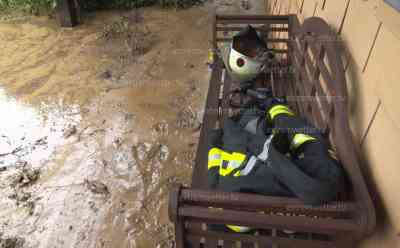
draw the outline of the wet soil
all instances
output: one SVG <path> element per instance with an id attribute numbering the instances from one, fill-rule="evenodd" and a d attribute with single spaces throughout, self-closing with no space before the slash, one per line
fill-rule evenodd
<path id="1" fill-rule="evenodd" d="M 189 184 L 210 73 L 206 64 L 209 45 L 210 16 L 216 6 L 206 5 L 176 12 L 163 9 L 147 8 L 132 12 L 98 12 L 86 15 L 83 24 L 73 29 L 60 29 L 53 19 L 45 17 L 3 16 L 0 20 L 0 233 L 0 247 L 173 247 L 173 228 L 167 217 L 167 190 L 174 182 Z M 219 1 L 218 11 L 236 13 L 239 5 L 233 1 Z"/>
<path id="2" fill-rule="evenodd" d="M 99 12 L 87 16 L 84 24 L 74 29 L 59 29 L 53 20 L 42 17 L 36 17 L 7 21 L 0 24 L 0 112 L 1 116 L 0 135 L 0 226 L 5 247 L 17 247 L 23 243 L 25 247 L 172 247 L 173 229 L 166 216 L 166 206 L 168 187 L 175 182 L 185 183 L 189 182 L 205 93 L 208 86 L 209 71 L 205 63 L 207 58 L 209 17 L 207 9 L 199 7 L 177 12 L 152 8 L 140 10 L 140 18 L 135 18 L 136 12 Z"/>

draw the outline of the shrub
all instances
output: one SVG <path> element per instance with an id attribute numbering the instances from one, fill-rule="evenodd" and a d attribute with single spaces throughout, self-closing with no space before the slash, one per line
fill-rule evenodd
<path id="1" fill-rule="evenodd" d="M 55 7 L 55 4 L 56 0 L 0 0 L 0 9 L 2 10 L 6 10 L 13 9 L 26 11 L 31 13 L 35 13 L 35 14 L 44 12 L 49 10 Z"/>
<path id="2" fill-rule="evenodd" d="M 129 9 L 158 4 L 164 7 L 175 6 L 177 0 L 78 0 L 82 8 L 89 11 L 99 9 Z M 0 0 L 0 10 L 13 9 L 21 10 L 36 14 L 47 12 L 53 9 L 56 5 L 57 0 Z M 186 7 L 202 2 L 202 0 L 178 0 L 179 6 L 182 7 Z"/>

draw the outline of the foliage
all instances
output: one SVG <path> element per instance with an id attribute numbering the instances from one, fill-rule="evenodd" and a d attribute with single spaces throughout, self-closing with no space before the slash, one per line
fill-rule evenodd
<path id="1" fill-rule="evenodd" d="M 178 1 L 180 7 L 185 7 L 193 5 L 203 1 L 200 0 L 77 0 L 80 4 L 80 6 L 84 9 L 89 11 L 99 9 L 129 9 L 158 4 L 164 7 L 175 6 L 177 1 Z M 50 11 L 55 8 L 57 0 L 0 0 L 0 10 L 4 10 L 11 9 L 21 10 L 36 14 L 39 14 Z"/>
<path id="2" fill-rule="evenodd" d="M 37 14 L 42 12 L 47 11 L 55 7 L 55 4 L 56 0 L 0 0 L 0 10 L 7 10 L 11 9 L 27 11 L 28 12 Z"/>

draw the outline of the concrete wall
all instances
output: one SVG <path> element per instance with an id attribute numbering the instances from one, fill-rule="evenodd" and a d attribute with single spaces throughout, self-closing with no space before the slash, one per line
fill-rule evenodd
<path id="1" fill-rule="evenodd" d="M 324 18 L 340 36 L 344 40 L 343 57 L 346 68 L 346 76 L 351 104 L 349 111 L 352 127 L 355 137 L 359 144 L 363 159 L 371 191 L 378 193 L 374 201 L 378 209 L 378 228 L 374 236 L 362 243 L 360 247 L 400 247 L 400 195 L 398 191 L 400 187 L 400 13 L 395 10 L 382 0 L 270 0 L 265 2 L 267 11 L 273 14 L 297 14 L 301 21 L 310 16 L 318 16 Z"/>

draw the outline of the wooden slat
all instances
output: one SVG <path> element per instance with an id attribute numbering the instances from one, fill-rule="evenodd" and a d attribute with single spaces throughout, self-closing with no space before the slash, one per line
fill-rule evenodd
<path id="1" fill-rule="evenodd" d="M 243 241 L 241 243 L 241 247 L 244 248 L 255 248 L 255 242 Z"/>
<path id="2" fill-rule="evenodd" d="M 247 24 L 251 25 L 258 24 L 287 24 L 289 23 L 285 20 L 232 20 L 221 20 L 219 19 L 217 20 L 219 24 Z"/>
<path id="3" fill-rule="evenodd" d="M 205 247 L 210 248 L 218 248 L 218 242 L 219 238 L 217 237 L 213 237 L 209 236 L 205 238 Z"/>
<path id="4" fill-rule="evenodd" d="M 276 49 L 272 48 L 274 49 L 269 49 L 273 52 L 279 54 L 287 54 L 288 52 L 288 50 L 286 49 Z"/>
<path id="5" fill-rule="evenodd" d="M 332 202 L 332 203 L 320 206 L 315 206 L 305 205 L 297 198 L 275 197 L 251 194 L 215 191 L 209 191 L 193 189 L 182 189 L 179 201 L 181 204 L 201 206 L 211 206 L 217 208 L 222 208 L 241 209 L 251 211 L 266 211 L 269 209 L 273 209 L 277 208 L 282 211 L 286 210 L 295 213 L 308 213 L 316 215 L 321 215 L 331 213 L 331 217 L 337 217 L 350 214 L 358 210 L 357 209 L 353 202 Z"/>
<path id="6" fill-rule="evenodd" d="M 190 220 L 194 220 L 198 219 L 208 223 L 221 224 L 230 224 L 246 226 L 251 226 L 255 228 L 271 228 L 288 229 L 296 231 L 303 231 L 321 233 L 334 234 L 338 232 L 348 232 L 357 230 L 358 225 L 351 220 L 328 219 L 320 218 L 314 218 L 295 216 L 284 216 L 268 215 L 251 212 L 228 210 L 220 210 L 210 209 L 206 207 L 188 206 L 184 206 L 179 209 L 179 216 L 186 217 Z"/>
<path id="7" fill-rule="evenodd" d="M 183 221 L 179 220 L 176 222 L 175 223 L 175 232 L 176 248 L 185 248 L 184 243 L 185 236 L 184 229 L 184 225 Z"/>
<path id="8" fill-rule="evenodd" d="M 221 126 L 223 126 L 223 125 L 225 118 L 229 118 L 229 107 L 230 109 L 229 101 L 226 100 L 229 98 L 229 93 L 233 84 L 232 80 L 228 73 L 225 73 L 225 77 L 223 77 L 223 85 L 224 83 L 223 90 L 223 98 L 221 99 L 222 115 L 220 118 L 221 122 Z"/>
<path id="9" fill-rule="evenodd" d="M 265 40 L 267 41 L 265 42 L 270 43 L 287 43 L 290 41 L 287 39 L 271 38 Z M 219 42 L 231 42 L 232 40 L 232 38 L 217 38 L 216 41 Z"/>
<path id="10" fill-rule="evenodd" d="M 252 27 L 255 28 L 257 30 L 267 32 L 288 32 L 289 30 L 288 28 L 282 27 L 272 27 L 268 28 L 264 27 Z M 244 27 L 232 26 L 217 26 L 216 29 L 218 31 L 239 31 L 243 30 Z"/>
<path id="11" fill-rule="evenodd" d="M 232 241 L 239 240 L 246 242 L 252 242 L 254 243 L 258 241 L 269 246 L 275 244 L 292 247 L 295 243 L 295 247 L 304 248 L 302 247 L 313 248 L 337 248 L 334 242 L 327 241 L 309 240 L 303 240 L 299 239 L 293 240 L 285 238 L 280 237 L 262 236 L 257 236 L 245 234 L 214 232 L 210 231 L 206 232 L 193 230 L 188 230 L 188 234 L 196 236 L 211 236 L 218 237 L 224 240 L 228 240 Z M 265 248 L 265 246 L 261 247 Z"/>
<path id="12" fill-rule="evenodd" d="M 201 242 L 201 237 L 196 235 L 192 235 L 191 233 L 187 233 L 186 238 L 186 242 L 188 245 L 183 248 L 186 248 L 188 247 L 193 248 L 204 248 L 203 244 Z"/>
<path id="13" fill-rule="evenodd" d="M 291 15 L 217 15 L 217 20 L 249 20 L 262 21 L 260 20 L 266 21 L 273 20 L 288 21 L 290 16 Z"/>
<path id="14" fill-rule="evenodd" d="M 192 187 L 199 189 L 204 189 L 208 188 L 207 181 L 207 166 L 208 150 L 207 152 L 208 135 L 209 131 L 215 128 L 218 116 L 218 97 L 222 73 L 223 63 L 221 59 L 217 59 L 214 65 L 215 66 L 212 72 L 205 109 L 198 148 L 196 156 L 195 164 L 192 176 Z"/>

